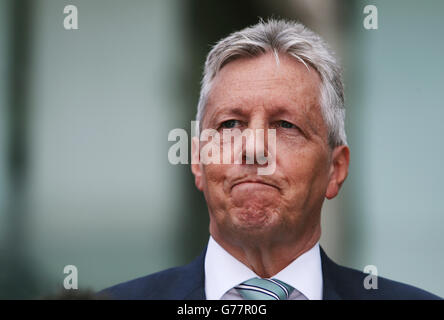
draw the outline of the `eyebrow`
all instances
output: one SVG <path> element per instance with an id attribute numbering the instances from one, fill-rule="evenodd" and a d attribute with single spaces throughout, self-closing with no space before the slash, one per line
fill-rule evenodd
<path id="1" fill-rule="evenodd" d="M 206 121 L 208 125 L 215 124 L 213 123 L 218 120 L 216 119 L 227 115 L 239 116 L 244 117 L 246 116 L 246 112 L 241 109 L 243 108 L 239 107 L 222 107 L 224 106 L 220 107 L 211 114 L 212 115 L 208 114 L 205 116 L 207 120 Z"/>
<path id="2" fill-rule="evenodd" d="M 312 112 L 308 112 L 304 109 L 299 115 L 295 115 L 294 113 L 288 111 L 285 107 L 281 106 L 277 106 L 275 111 L 272 114 L 272 116 L 283 116 L 287 115 L 291 117 L 296 117 L 296 119 L 300 121 L 301 119 L 306 120 L 303 122 L 307 124 L 307 125 L 311 130 L 313 132 L 316 134 L 319 134 L 319 129 L 314 124 L 312 121 L 312 118 L 308 115 Z"/>
<path id="3" fill-rule="evenodd" d="M 215 112 L 214 113 L 212 118 L 225 115 L 230 115 L 247 116 L 248 112 L 247 112 L 241 107 L 234 107 L 232 108 L 223 108 Z M 287 110 L 287 108 L 283 106 L 273 106 L 270 111 L 269 114 L 270 116 L 274 117 L 282 115 L 287 115 L 293 117 L 297 116 L 295 114 Z"/>
<path id="4" fill-rule="evenodd" d="M 245 116 L 246 114 L 246 112 L 240 107 L 235 107 L 231 108 L 222 108 L 213 113 L 213 118 L 218 116 L 230 114 L 241 116 Z"/>

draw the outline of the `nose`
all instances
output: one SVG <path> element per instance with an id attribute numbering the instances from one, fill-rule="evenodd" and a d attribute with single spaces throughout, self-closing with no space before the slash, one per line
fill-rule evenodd
<path id="1" fill-rule="evenodd" d="M 243 164 L 249 164 L 262 165 L 266 164 L 269 150 L 268 149 L 268 124 L 265 120 L 260 118 L 257 118 L 250 121 L 248 128 L 245 133 L 246 139 L 246 143 L 242 145 L 242 160 Z"/>

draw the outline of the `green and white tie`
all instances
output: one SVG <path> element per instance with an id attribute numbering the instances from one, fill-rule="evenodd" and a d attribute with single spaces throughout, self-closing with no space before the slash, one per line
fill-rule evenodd
<path id="1" fill-rule="evenodd" d="M 235 288 L 241 295 L 244 299 L 249 300 L 287 300 L 294 288 L 287 284 L 279 280 L 275 279 L 264 279 L 256 277 L 248 280 L 242 283 L 235 287 Z"/>

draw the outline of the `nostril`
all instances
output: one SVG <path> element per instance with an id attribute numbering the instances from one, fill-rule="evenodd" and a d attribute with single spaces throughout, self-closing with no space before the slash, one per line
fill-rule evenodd
<path id="1" fill-rule="evenodd" d="M 254 153 L 251 154 L 247 152 L 243 156 L 243 164 L 253 164 L 255 163 L 254 154 Z"/>

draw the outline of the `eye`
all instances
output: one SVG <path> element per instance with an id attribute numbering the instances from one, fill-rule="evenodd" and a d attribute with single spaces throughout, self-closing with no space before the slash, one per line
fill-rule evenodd
<path id="1" fill-rule="evenodd" d="M 289 122 L 284 120 L 280 121 L 279 120 L 278 125 L 281 127 L 287 129 L 297 128 L 296 126 Z"/>
<path id="2" fill-rule="evenodd" d="M 238 120 L 234 120 L 232 119 L 230 120 L 229 120 L 222 122 L 220 127 L 224 129 L 228 129 L 233 128 L 237 125 L 239 121 Z"/>

